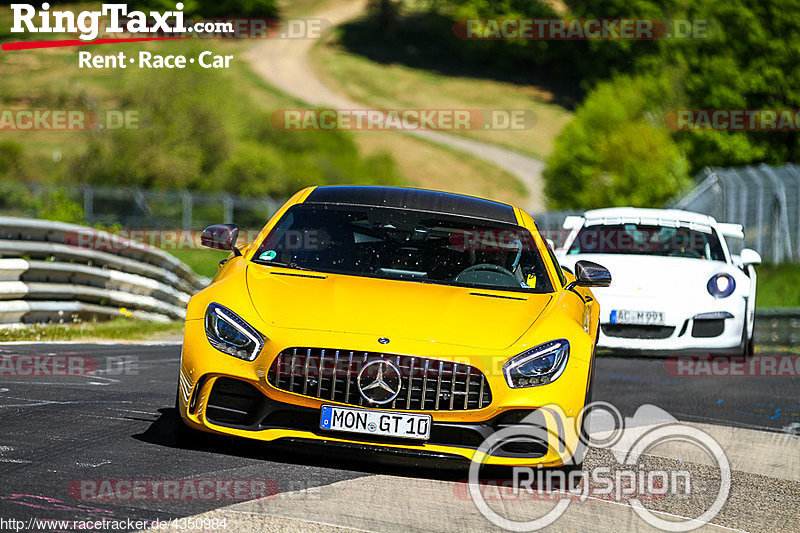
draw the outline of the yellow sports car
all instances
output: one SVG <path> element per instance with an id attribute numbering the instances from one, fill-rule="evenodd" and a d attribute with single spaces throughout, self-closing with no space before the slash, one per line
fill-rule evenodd
<path id="1" fill-rule="evenodd" d="M 264 227 L 254 241 L 237 247 L 238 227 L 224 224 L 207 227 L 202 236 L 203 245 L 232 251 L 209 286 L 192 297 L 188 305 L 177 398 L 176 439 L 185 443 L 197 430 L 266 441 L 298 441 L 424 456 L 477 459 L 487 464 L 555 467 L 571 463 L 582 426 L 581 411 L 590 399 L 599 308 L 588 287 L 609 285 L 609 272 L 595 263 L 578 262 L 574 274 L 562 270 L 529 214 L 509 205 L 467 196 L 416 189 L 382 187 L 330 186 L 304 189 L 293 196 Z M 533 410 L 552 438 L 516 439 L 487 453 L 477 452 L 484 440 L 499 429 L 531 424 Z"/>

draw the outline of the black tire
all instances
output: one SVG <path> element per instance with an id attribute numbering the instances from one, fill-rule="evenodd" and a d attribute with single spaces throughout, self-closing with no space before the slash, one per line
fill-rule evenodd
<path id="1" fill-rule="evenodd" d="M 176 446 L 182 448 L 196 448 L 202 446 L 206 438 L 204 433 L 187 426 L 181 417 L 179 411 L 179 399 L 180 389 L 177 390 L 175 401 L 175 410 L 173 422 L 173 441 Z"/>
<path id="2" fill-rule="evenodd" d="M 583 413 L 583 418 L 581 422 L 580 436 L 580 440 L 570 463 L 560 468 L 567 476 L 573 472 L 578 472 L 582 471 L 584 461 L 587 451 L 589 439 L 589 430 L 587 422 L 589 413 L 588 411 Z M 595 344 L 595 349 L 592 355 L 587 391 L 585 397 L 584 408 L 593 402 L 594 376 L 594 371 L 596 363 L 595 358 L 596 348 L 599 337 L 599 328 Z"/>
<path id="3" fill-rule="evenodd" d="M 742 340 L 740 346 L 739 351 L 737 355 L 742 355 L 746 357 L 751 357 L 754 355 L 755 349 L 754 339 L 755 329 L 753 331 L 753 336 L 748 338 L 747 333 L 747 329 L 746 324 L 743 328 L 742 336 Z"/>
<path id="4" fill-rule="evenodd" d="M 745 349 L 744 354 L 746 356 L 751 356 L 755 355 L 755 318 L 754 316 L 753 325 L 753 331 L 752 336 L 750 336 L 745 345 Z M 745 331 L 746 333 L 746 328 Z"/>

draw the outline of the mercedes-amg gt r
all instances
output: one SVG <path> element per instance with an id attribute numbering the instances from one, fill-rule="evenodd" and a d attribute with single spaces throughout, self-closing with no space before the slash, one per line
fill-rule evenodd
<path id="1" fill-rule="evenodd" d="M 510 205 L 454 194 L 406 188 L 332 186 L 304 189 L 291 198 L 266 225 L 253 242 L 237 246 L 238 228 L 232 225 L 210 226 L 203 234 L 204 245 L 232 251 L 209 286 L 192 297 L 188 305 L 177 398 L 177 435 L 184 439 L 195 430 L 265 441 L 298 441 L 427 456 L 472 459 L 483 441 L 498 429 L 539 422 L 553 439 L 517 439 L 481 457 L 485 464 L 559 467 L 572 461 L 582 427 L 581 413 L 590 396 L 600 309 L 588 287 L 609 285 L 609 272 L 595 263 L 578 262 L 574 276 L 562 270 L 529 214 Z"/>

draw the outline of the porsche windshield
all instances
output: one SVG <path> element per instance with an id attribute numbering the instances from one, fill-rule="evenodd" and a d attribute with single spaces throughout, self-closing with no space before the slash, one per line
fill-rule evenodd
<path id="1" fill-rule="evenodd" d="M 726 261 L 719 239 L 710 227 L 707 231 L 679 227 L 628 223 L 626 224 L 597 225 L 583 226 L 568 250 L 568 254 L 590 253 L 595 254 L 627 254 L 667 256 L 693 258 L 711 260 Z"/>
<path id="2" fill-rule="evenodd" d="M 264 265 L 281 266 L 333 273 L 413 281 L 542 293 L 554 290 L 542 259 L 529 232 L 518 226 L 418 211 L 357 206 L 301 205 L 293 207 L 286 213 L 259 247 L 252 261 Z"/>

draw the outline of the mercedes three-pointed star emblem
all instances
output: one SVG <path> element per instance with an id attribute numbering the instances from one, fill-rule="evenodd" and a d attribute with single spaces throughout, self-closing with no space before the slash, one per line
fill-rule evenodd
<path id="1" fill-rule="evenodd" d="M 399 394 L 401 390 L 401 374 L 399 369 L 392 362 L 385 360 L 373 360 L 362 367 L 357 378 L 358 387 L 361 394 L 368 402 L 379 405 L 388 403 L 395 399 Z"/>

